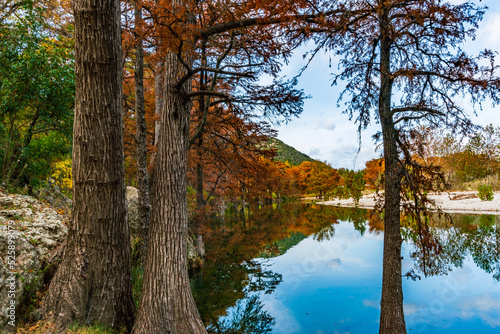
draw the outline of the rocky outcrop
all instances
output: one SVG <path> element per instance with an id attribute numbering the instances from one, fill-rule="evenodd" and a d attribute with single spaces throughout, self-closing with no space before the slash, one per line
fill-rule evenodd
<path id="1" fill-rule="evenodd" d="M 67 232 L 67 216 L 32 197 L 20 195 L 10 195 L 0 191 L 0 306 L 2 310 L 9 310 L 0 314 L 0 331 L 10 328 L 9 322 L 19 316 L 15 310 L 26 297 L 27 291 L 37 291 L 43 283 L 42 277 L 50 256 L 65 239 Z"/>
<path id="2" fill-rule="evenodd" d="M 128 215 L 129 231 L 130 231 L 131 239 L 133 239 L 137 236 L 138 230 L 138 190 L 134 187 L 128 186 L 126 189 L 127 211 Z"/>
<path id="3" fill-rule="evenodd" d="M 7 194 L 0 189 L 0 307 L 2 311 L 0 315 L 0 334 L 13 328 L 8 323 L 13 319 L 18 320 L 20 313 L 20 304 L 24 307 L 29 297 L 33 295 L 47 283 L 43 280 L 54 271 L 57 260 L 62 254 L 63 245 L 67 234 L 69 217 L 63 209 L 56 210 L 46 203 L 29 196 Z M 138 217 L 137 209 L 138 199 L 138 191 L 132 187 L 127 187 L 126 193 L 127 197 L 128 217 L 131 239 L 137 237 Z M 203 263 L 204 247 L 202 239 L 190 234 L 188 242 L 188 261 L 190 270 L 195 270 Z M 13 305 L 11 313 L 8 309 Z"/>

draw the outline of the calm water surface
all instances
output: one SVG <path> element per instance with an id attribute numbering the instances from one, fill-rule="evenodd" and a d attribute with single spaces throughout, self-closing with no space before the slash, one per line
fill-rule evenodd
<path id="1" fill-rule="evenodd" d="M 276 208 L 253 209 L 236 219 L 228 219 L 212 226 L 213 230 L 206 238 L 208 259 L 204 269 L 192 281 L 194 294 L 203 319 L 212 333 L 378 333 L 382 277 L 383 223 L 376 214 L 362 210 L 293 204 Z M 403 273 L 404 307 L 408 333 L 500 333 L 500 216 L 454 216 L 452 225 L 444 219 L 436 219 L 431 228 L 431 234 L 423 241 L 411 227 L 405 227 L 402 232 L 406 240 L 403 245 Z"/>

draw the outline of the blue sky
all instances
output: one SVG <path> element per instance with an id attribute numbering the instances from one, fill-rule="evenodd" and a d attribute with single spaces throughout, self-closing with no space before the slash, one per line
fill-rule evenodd
<path id="1" fill-rule="evenodd" d="M 283 280 L 271 294 L 261 293 L 261 299 L 264 303 L 264 308 L 276 321 L 272 334 L 377 333 L 380 313 L 380 298 L 382 277 L 383 232 L 367 232 L 363 235 L 356 231 L 351 223 L 341 221 L 333 226 L 335 232 L 331 239 L 319 241 L 310 236 L 291 248 L 284 254 L 266 261 L 267 269 L 283 275 Z M 462 254 L 466 257 L 461 267 L 455 267 L 446 275 L 439 275 L 427 277 L 417 270 L 421 278 L 415 281 L 403 278 L 404 309 L 408 333 L 451 333 L 455 334 L 472 333 L 498 333 L 500 328 L 500 303 L 499 282 L 493 279 L 492 275 L 479 268 L 468 254 Z M 417 267 L 410 255 L 415 250 L 415 246 L 404 242 L 402 246 L 403 263 L 403 274 Z"/>
<path id="2" fill-rule="evenodd" d="M 342 89 L 342 85 L 331 86 L 332 73 L 338 69 L 333 57 L 329 68 L 330 54 L 320 53 L 316 57 L 299 79 L 299 88 L 303 89 L 306 94 L 312 97 L 305 102 L 304 110 L 301 116 L 284 125 L 276 126 L 279 139 L 316 159 L 329 162 L 333 167 L 338 168 L 363 169 L 366 161 L 381 156 L 381 150 L 377 151 L 371 137 L 379 128 L 378 124 L 373 123 L 362 134 L 362 146 L 358 156 L 357 126 L 352 122 L 348 120 L 348 116 L 341 113 L 341 109 L 336 107 L 338 97 Z M 479 4 L 488 6 L 489 8 L 477 32 L 477 37 L 475 41 L 470 41 L 464 46 L 467 52 L 474 54 L 487 48 L 500 52 L 500 0 L 484 0 Z M 464 100 L 464 105 L 470 112 L 472 121 L 483 125 L 492 124 L 496 126 L 500 125 L 498 112 L 500 107 L 492 108 L 488 105 L 484 106 L 483 111 L 476 110 L 478 116 L 474 116 L 472 107 Z M 302 56 L 309 47 L 306 46 L 297 51 L 291 60 L 290 64 L 283 69 L 283 75 L 295 76 L 306 63 Z M 453 0 L 452 3 L 463 3 L 459 0 Z"/>

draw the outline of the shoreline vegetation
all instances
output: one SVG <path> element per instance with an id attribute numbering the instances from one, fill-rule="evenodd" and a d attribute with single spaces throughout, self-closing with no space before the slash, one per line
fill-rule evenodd
<path id="1" fill-rule="evenodd" d="M 494 198 L 490 201 L 482 201 L 477 195 L 477 191 L 452 191 L 450 192 L 434 193 L 429 195 L 429 198 L 435 201 L 436 208 L 440 209 L 444 212 L 451 213 L 474 214 L 483 214 L 500 215 L 500 192 L 494 192 Z M 336 198 L 332 200 L 324 201 L 318 201 L 317 204 L 345 207 L 354 207 L 368 209 L 375 209 L 376 203 L 377 193 L 370 193 L 362 196 L 356 205 L 352 198 L 348 199 L 340 199 Z"/>

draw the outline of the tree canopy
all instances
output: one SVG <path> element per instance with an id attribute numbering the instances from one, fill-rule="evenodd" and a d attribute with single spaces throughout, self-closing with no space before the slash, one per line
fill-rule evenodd
<path id="1" fill-rule="evenodd" d="M 36 186 L 49 175 L 50 165 L 53 161 L 70 152 L 73 121 L 74 89 L 74 61 L 71 41 L 63 37 L 53 36 L 43 18 L 43 9 L 34 7 L 28 3 L 17 7 L 24 12 L 22 18 L 14 17 L 9 18 L 9 24 L 0 26 L 0 163 L 2 167 L 2 186 L 15 185 L 20 186 L 32 182 Z"/>
<path id="2" fill-rule="evenodd" d="M 384 219 L 385 226 L 384 241 L 384 273 L 381 304 L 380 333 L 406 333 L 401 282 L 401 266 L 400 207 L 402 198 L 406 200 L 404 208 L 413 214 L 414 219 L 423 223 L 422 216 L 427 215 L 428 191 L 438 186 L 441 190 L 444 179 L 439 168 L 423 165 L 414 160 L 409 141 L 416 126 L 423 124 L 432 128 L 448 129 L 453 133 L 470 133 L 476 128 L 470 120 L 469 112 L 462 107 L 459 98 L 466 97 L 475 105 L 480 107 L 484 101 L 500 102 L 500 78 L 496 75 L 495 52 L 486 49 L 477 55 L 470 56 L 463 51 L 463 43 L 474 35 L 485 9 L 470 1 L 458 5 L 439 0 L 370 0 L 366 1 L 336 1 L 337 6 L 345 11 L 340 20 L 345 22 L 337 35 L 326 32 L 316 34 L 314 38 L 318 45 L 334 51 L 339 57 L 339 72 L 334 77 L 334 84 L 343 79 L 348 83 L 338 101 L 345 101 L 345 111 L 357 124 L 360 132 L 373 120 L 381 124 L 381 130 L 376 137 L 383 142 L 385 168 Z"/>

